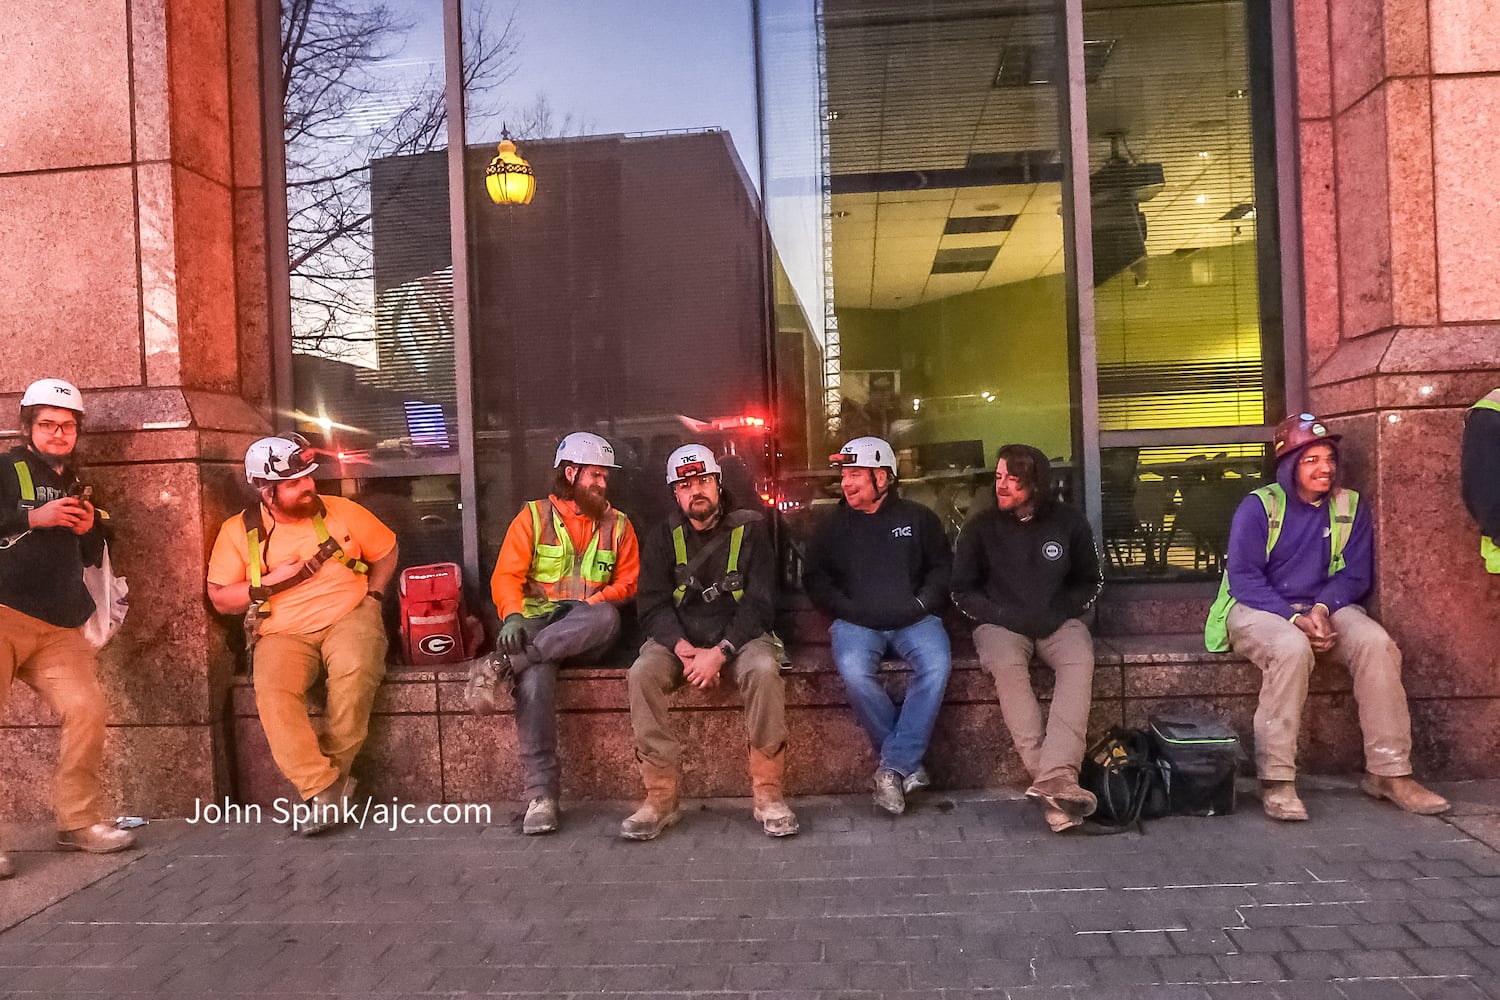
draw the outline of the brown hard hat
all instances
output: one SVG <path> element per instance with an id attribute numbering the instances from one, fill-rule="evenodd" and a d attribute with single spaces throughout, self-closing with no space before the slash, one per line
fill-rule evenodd
<path id="1" fill-rule="evenodd" d="M 1303 412 L 1289 416 L 1276 426 L 1274 440 L 1274 458 L 1278 461 L 1284 456 L 1309 444 L 1321 441 L 1335 442 L 1341 439 L 1341 435 L 1330 433 L 1325 425 L 1312 413 Z"/>

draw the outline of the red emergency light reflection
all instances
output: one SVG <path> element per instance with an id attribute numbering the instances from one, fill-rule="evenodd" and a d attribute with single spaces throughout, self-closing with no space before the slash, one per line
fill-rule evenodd
<path id="1" fill-rule="evenodd" d="M 711 423 L 711 427 L 716 430 L 755 429 L 769 429 L 766 419 L 757 416 L 741 415 L 714 419 Z"/>

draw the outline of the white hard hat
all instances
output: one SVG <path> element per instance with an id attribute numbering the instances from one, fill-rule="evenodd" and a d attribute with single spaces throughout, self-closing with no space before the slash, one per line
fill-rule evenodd
<path id="1" fill-rule="evenodd" d="M 259 439 L 250 446 L 245 455 L 245 469 L 247 481 L 257 487 L 269 482 L 296 480 L 311 474 L 319 467 L 313 460 L 314 454 L 308 442 L 299 435 L 293 434 L 285 437 L 276 436 Z"/>
<path id="2" fill-rule="evenodd" d="M 575 432 L 565 436 L 559 444 L 554 463 L 554 469 L 560 466 L 566 461 L 582 465 L 591 465 L 609 468 L 620 468 L 615 459 L 614 450 L 607 440 L 598 435 L 586 432 Z"/>
<path id="3" fill-rule="evenodd" d="M 894 450 L 887 440 L 871 436 L 863 436 L 851 440 L 844 445 L 839 453 L 830 456 L 830 461 L 834 466 L 876 469 L 883 468 L 895 475 L 897 471 L 897 461 Z"/>
<path id="4" fill-rule="evenodd" d="M 82 414 L 84 410 L 81 394 L 77 387 L 65 380 L 54 378 L 45 378 L 34 382 L 26 389 L 20 404 L 22 407 L 37 406 L 48 406 L 68 409 Z"/>
<path id="5" fill-rule="evenodd" d="M 666 481 L 669 486 L 690 477 L 707 474 L 719 475 L 722 479 L 722 470 L 711 449 L 701 444 L 689 444 L 678 448 L 668 458 L 666 469 Z"/>

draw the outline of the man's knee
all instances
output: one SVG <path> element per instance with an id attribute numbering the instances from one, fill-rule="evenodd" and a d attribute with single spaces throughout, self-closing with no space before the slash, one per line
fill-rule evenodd
<path id="1" fill-rule="evenodd" d="M 734 669 L 740 679 L 741 685 L 748 689 L 759 689 L 771 684 L 781 684 L 781 664 L 772 650 L 763 642 L 756 640 L 748 644 L 737 656 L 734 663 Z"/>
<path id="2" fill-rule="evenodd" d="M 663 647 L 650 646 L 643 650 L 627 671 L 627 682 L 630 690 L 670 692 L 675 685 L 677 667 L 676 658 Z"/>
<path id="3" fill-rule="evenodd" d="M 102 730 L 107 723 L 108 707 L 102 688 L 96 679 L 91 677 L 87 680 L 54 692 L 54 706 L 64 726 Z"/>

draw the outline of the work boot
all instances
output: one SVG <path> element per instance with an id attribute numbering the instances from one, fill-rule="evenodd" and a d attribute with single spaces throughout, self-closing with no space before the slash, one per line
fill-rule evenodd
<path id="1" fill-rule="evenodd" d="M 522 828 L 523 834 L 532 836 L 550 833 L 558 829 L 560 812 L 558 800 L 552 797 L 537 797 L 530 800 L 523 819 Z"/>
<path id="2" fill-rule="evenodd" d="M 352 776 L 344 776 L 306 801 L 311 810 L 311 816 L 300 828 L 301 835 L 308 837 L 315 836 L 342 825 L 344 821 L 345 803 L 353 795 L 357 782 Z"/>
<path id="3" fill-rule="evenodd" d="M 783 782 L 785 749 L 784 744 L 773 755 L 752 747 L 749 752 L 749 772 L 752 784 L 754 818 L 762 823 L 764 833 L 768 836 L 779 837 L 794 835 L 799 832 L 800 827 L 796 816 L 783 799 Z"/>
<path id="4" fill-rule="evenodd" d="M 914 792 L 928 789 L 931 785 L 931 779 L 924 766 L 919 766 L 916 771 L 905 777 L 902 783 L 902 790 L 904 795 L 908 795 Z"/>
<path id="5" fill-rule="evenodd" d="M 1085 819 L 1081 816 L 1072 814 L 1059 808 L 1047 806 L 1043 812 L 1044 818 L 1052 832 L 1059 833 L 1082 825 Z"/>
<path id="6" fill-rule="evenodd" d="M 131 832 L 117 829 L 112 823 L 100 822 L 83 828 L 67 831 L 58 831 L 57 842 L 60 846 L 93 854 L 108 854 L 128 849 L 134 845 L 135 838 Z"/>
<path id="7" fill-rule="evenodd" d="M 1399 808 L 1407 812 L 1420 815 L 1438 815 L 1452 808 L 1448 800 L 1426 788 L 1409 775 L 1387 777 L 1367 773 L 1362 779 L 1360 787 L 1365 794 L 1377 799 L 1384 799 L 1392 802 Z"/>
<path id="8" fill-rule="evenodd" d="M 1266 815 L 1274 820 L 1294 822 L 1307 820 L 1308 816 L 1305 806 L 1297 794 L 1294 781 L 1263 781 L 1261 783 L 1263 808 Z"/>
<path id="9" fill-rule="evenodd" d="M 514 689 L 514 675 L 510 658 L 503 653 L 495 652 L 475 660 L 471 665 L 464 697 L 474 715 L 481 717 L 493 714 L 496 710 L 496 692 L 502 690 L 513 697 Z"/>
<path id="10" fill-rule="evenodd" d="M 1078 784 L 1075 776 L 1068 775 L 1049 778 L 1034 782 L 1025 792 L 1025 798 L 1042 803 L 1047 807 L 1081 818 L 1091 815 L 1097 807 L 1096 797 Z"/>
<path id="11" fill-rule="evenodd" d="M 893 815 L 901 815 L 905 808 L 905 800 L 903 788 L 904 780 L 899 773 L 891 769 L 882 767 L 874 775 L 872 800 L 876 806 Z"/>
<path id="12" fill-rule="evenodd" d="M 679 776 L 676 767 L 659 767 L 643 760 L 639 764 L 645 791 L 645 799 L 637 810 L 622 822 L 620 832 L 622 838 L 641 841 L 654 839 L 665 829 L 677 823 L 681 818 L 678 797 Z"/>
<path id="13" fill-rule="evenodd" d="M 0 851 L 0 879 L 6 879 L 14 876 L 14 867 L 9 856 Z"/>

